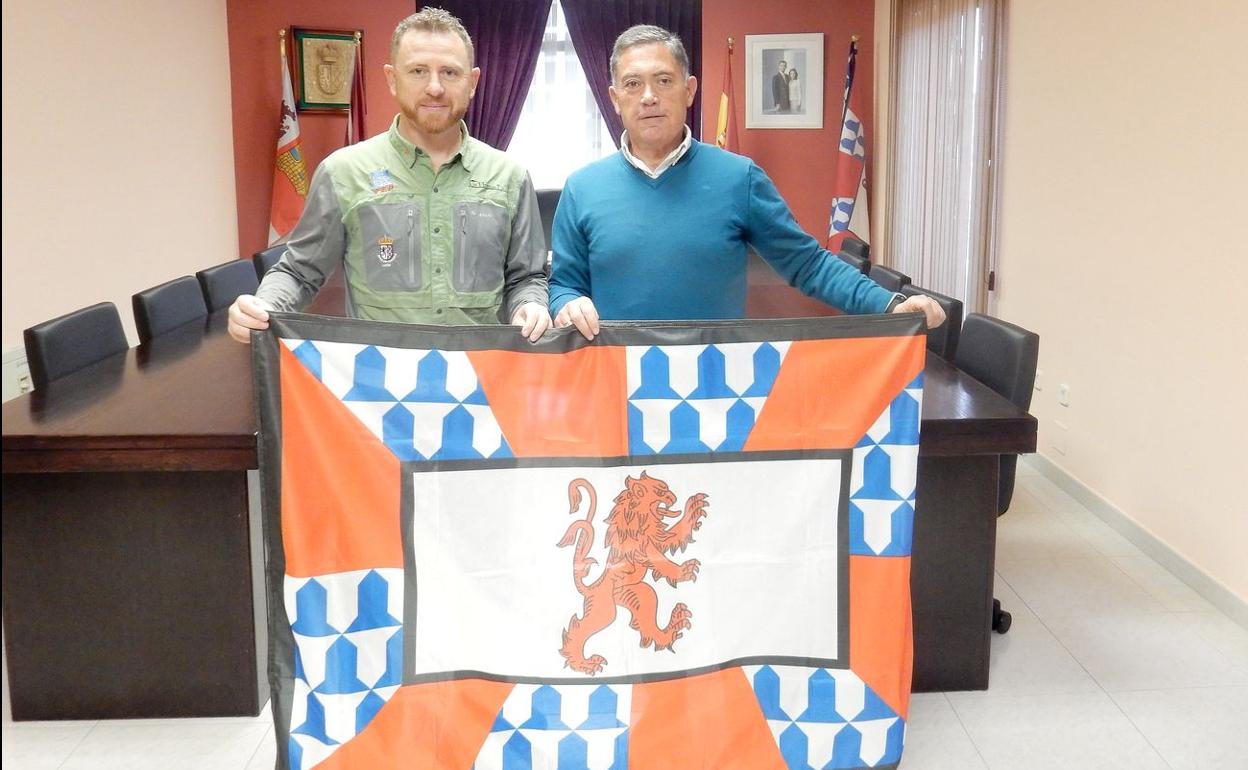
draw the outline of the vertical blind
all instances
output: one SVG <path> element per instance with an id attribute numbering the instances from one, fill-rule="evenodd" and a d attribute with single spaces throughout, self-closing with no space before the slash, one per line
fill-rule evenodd
<path id="1" fill-rule="evenodd" d="M 993 241 L 994 155 L 996 144 L 1000 33 L 1005 0 L 898 0 L 896 27 L 896 97 L 890 166 L 889 237 L 892 267 L 910 276 L 914 284 L 962 299 L 969 311 L 983 311 L 987 304 L 987 281 Z"/>

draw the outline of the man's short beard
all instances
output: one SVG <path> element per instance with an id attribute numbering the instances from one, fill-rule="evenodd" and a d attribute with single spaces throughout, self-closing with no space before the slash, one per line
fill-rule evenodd
<path id="1" fill-rule="evenodd" d="M 417 108 L 414 113 L 407 115 L 408 120 L 424 134 L 439 134 L 457 125 L 466 113 L 466 109 L 461 111 L 445 113 L 445 119 L 437 119 Z"/>

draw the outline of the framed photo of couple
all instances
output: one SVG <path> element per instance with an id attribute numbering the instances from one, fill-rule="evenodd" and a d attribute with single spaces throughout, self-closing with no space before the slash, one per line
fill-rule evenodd
<path id="1" fill-rule="evenodd" d="M 746 35 L 746 128 L 818 129 L 823 127 L 823 57 L 824 33 Z"/>

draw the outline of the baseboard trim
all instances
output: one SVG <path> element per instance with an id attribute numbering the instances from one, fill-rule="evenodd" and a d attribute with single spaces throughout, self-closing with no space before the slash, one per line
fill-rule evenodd
<path id="1" fill-rule="evenodd" d="M 1079 502 L 1095 515 L 1239 625 L 1248 628 L 1248 602 L 1236 595 L 1231 590 L 1209 575 L 1066 471 L 1041 455 L 1033 454 L 1020 458 Z"/>

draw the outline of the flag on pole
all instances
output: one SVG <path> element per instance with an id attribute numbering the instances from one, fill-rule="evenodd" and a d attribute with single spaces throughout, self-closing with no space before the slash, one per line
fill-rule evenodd
<path id="1" fill-rule="evenodd" d="M 281 30 L 280 52 L 282 79 L 282 100 L 280 118 L 280 135 L 277 143 L 271 209 L 269 236 L 269 246 L 280 242 L 288 236 L 302 214 L 308 189 L 308 172 L 302 152 L 300 131 L 285 47 L 285 30 Z"/>
<path id="2" fill-rule="evenodd" d="M 865 130 L 859 117 L 863 112 L 860 95 L 853 89 L 858 48 L 856 36 L 851 39 L 844 94 L 842 129 L 833 177 L 834 197 L 832 202 L 827 247 L 832 252 L 837 252 L 845 238 L 850 237 L 869 243 L 869 226 L 865 168 L 866 150 Z"/>
<path id="3" fill-rule="evenodd" d="M 723 81 L 723 87 L 720 98 L 716 132 L 716 143 L 719 148 L 735 152 L 738 146 L 736 124 L 732 101 L 733 90 L 732 73 L 732 55 L 734 47 L 733 38 L 729 37 L 728 42 Z"/>
<path id="4" fill-rule="evenodd" d="M 270 633 L 269 668 L 280 769 L 296 770 L 368 768 L 679 768 L 683 770 L 895 767 L 901 759 L 911 682 L 910 569 L 925 348 L 919 315 L 605 327 L 593 341 L 566 336 L 529 343 L 507 327 L 430 328 L 273 312 L 269 329 L 254 345 Z"/>
<path id="5" fill-rule="evenodd" d="M 363 67 L 361 37 L 361 33 L 356 31 L 354 45 L 355 51 L 352 70 L 352 81 L 347 120 L 345 145 L 351 145 L 367 138 L 365 126 L 366 110 L 366 104 L 363 80 Z"/>

